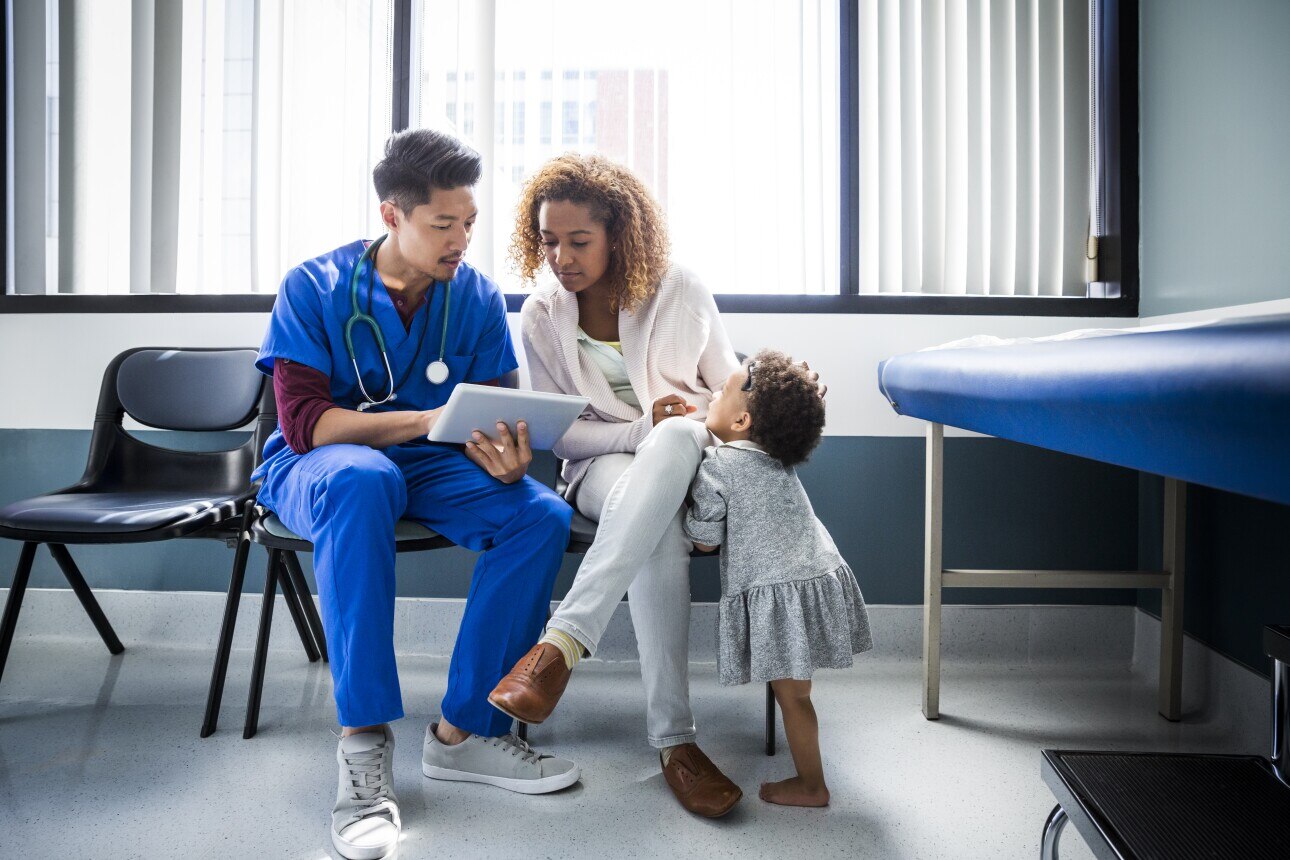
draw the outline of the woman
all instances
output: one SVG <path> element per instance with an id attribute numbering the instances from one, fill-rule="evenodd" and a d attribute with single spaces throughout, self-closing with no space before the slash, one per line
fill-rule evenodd
<path id="1" fill-rule="evenodd" d="M 688 691 L 689 543 L 683 532 L 684 499 L 710 438 L 702 422 L 714 394 L 738 365 L 711 294 L 692 275 L 671 262 L 664 215 L 643 184 L 626 169 L 596 155 L 566 154 L 549 162 L 524 186 L 511 253 L 525 281 L 532 281 L 545 261 L 556 280 L 539 286 L 522 307 L 522 337 L 534 389 L 587 396 L 591 404 L 554 450 L 563 459 L 568 498 L 582 514 L 599 522 L 597 541 L 585 556 L 573 586 L 549 622 L 546 635 L 496 688 L 489 700 L 506 713 L 527 723 L 539 723 L 551 712 L 583 651 L 592 655 L 616 606 L 626 591 L 637 636 L 646 695 L 648 742 L 658 749 L 665 779 L 685 809 L 709 817 L 724 815 L 739 801 L 742 792 L 698 749 Z"/>

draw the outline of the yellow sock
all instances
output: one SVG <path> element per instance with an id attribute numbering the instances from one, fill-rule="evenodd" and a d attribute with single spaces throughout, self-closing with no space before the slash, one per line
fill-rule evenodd
<path id="1" fill-rule="evenodd" d="M 559 650 L 568 668 L 572 670 L 580 660 L 583 650 L 583 645 L 573 637 L 561 630 L 553 628 L 549 628 L 538 642 L 550 644 Z"/>

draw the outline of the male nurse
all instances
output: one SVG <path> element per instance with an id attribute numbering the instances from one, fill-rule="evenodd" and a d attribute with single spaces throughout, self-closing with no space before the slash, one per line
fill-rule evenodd
<path id="1" fill-rule="evenodd" d="M 481 175 L 480 155 L 451 136 L 418 129 L 391 136 L 373 176 L 386 234 L 375 242 L 356 241 L 299 265 L 283 280 L 257 365 L 273 378 L 281 424 L 266 444 L 259 498 L 287 527 L 314 542 L 314 564 L 342 735 L 336 752 L 340 775 L 330 834 L 336 850 L 346 858 L 380 858 L 396 846 L 402 821 L 392 779 L 394 740 L 389 724 L 403 716 L 393 643 L 396 520 L 415 520 L 479 555 L 449 668 L 441 718 L 426 729 L 421 769 L 429 778 L 479 782 L 530 795 L 555 791 L 577 782 L 581 771 L 572 761 L 538 754 L 510 732 L 510 720 L 486 702 L 488 693 L 540 634 L 568 536 L 571 510 L 557 494 L 525 475 L 531 456 L 525 426 L 488 428 L 463 447 L 431 443 L 426 438 L 456 383 L 495 383 L 518 366 L 507 327 L 504 298 L 495 283 L 463 261 L 478 213 L 473 189 Z"/>

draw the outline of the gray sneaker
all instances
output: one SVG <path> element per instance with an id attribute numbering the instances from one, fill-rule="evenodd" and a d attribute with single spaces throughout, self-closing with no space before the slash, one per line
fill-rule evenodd
<path id="1" fill-rule="evenodd" d="M 513 734 L 490 738 L 473 734 L 460 744 L 448 745 L 438 741 L 434 731 L 437 724 L 431 724 L 427 729 L 423 753 L 423 774 L 434 779 L 483 783 L 526 794 L 544 794 L 565 788 L 580 780 L 580 768 L 571 760 L 540 754 Z"/>
<path id="2" fill-rule="evenodd" d="M 336 802 L 333 809 L 331 835 L 333 844 L 338 853 L 350 860 L 377 860 L 396 848 L 401 825 L 398 802 L 393 789 L 392 768 L 394 738 L 389 726 L 383 726 L 381 732 L 365 732 L 343 737 L 338 744 L 339 783 Z"/>

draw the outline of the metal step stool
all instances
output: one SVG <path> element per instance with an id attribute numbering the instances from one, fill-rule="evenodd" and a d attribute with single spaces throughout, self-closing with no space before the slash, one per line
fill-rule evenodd
<path id="1" fill-rule="evenodd" d="M 1041 774 L 1059 802 L 1045 824 L 1041 853 L 1042 860 L 1057 860 L 1060 834 L 1069 819 L 1097 857 L 1112 860 L 1159 858 L 1163 860 L 1290 858 L 1290 749 L 1287 742 L 1290 718 L 1290 626 L 1270 626 L 1264 629 L 1264 649 L 1273 660 L 1273 746 L 1271 759 L 1259 756 L 1062 750 L 1042 750 Z"/>

